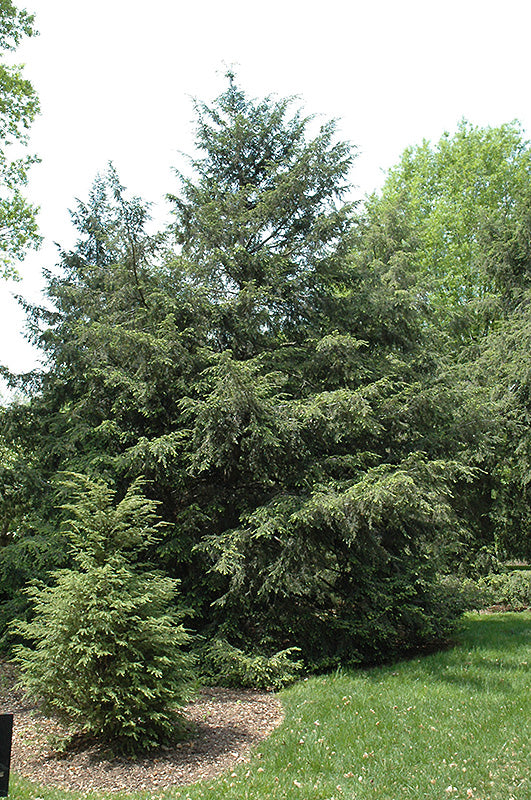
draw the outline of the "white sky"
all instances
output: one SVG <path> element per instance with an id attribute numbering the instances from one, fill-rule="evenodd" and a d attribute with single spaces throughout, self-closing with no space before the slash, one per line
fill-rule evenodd
<path id="1" fill-rule="evenodd" d="M 75 198 L 85 199 L 96 174 L 112 159 L 128 191 L 155 202 L 164 213 L 164 194 L 178 189 L 171 168 L 179 163 L 179 151 L 193 151 L 193 114 L 190 96 L 210 101 L 225 88 L 224 65 L 235 65 L 241 86 L 253 97 L 298 95 L 306 112 L 340 119 L 340 135 L 358 146 L 359 154 L 352 176 L 360 197 L 381 185 L 384 170 L 395 164 L 404 148 L 425 138 L 437 140 L 444 130 L 453 130 L 461 116 L 478 125 L 497 125 L 517 118 L 531 133 L 531 48 L 529 44 L 531 5 L 528 0 L 335 0 L 268 0 L 262 4 L 246 0 L 101 0 L 20 0 L 20 4 L 35 12 L 40 36 L 25 43 L 16 54 L 41 98 L 42 114 L 32 128 L 32 148 L 43 161 L 33 169 L 27 195 L 41 207 L 39 222 L 45 245 L 20 266 L 24 281 L 15 286 L 0 281 L 0 362 L 19 372 L 33 367 L 36 355 L 20 335 L 25 320 L 11 296 L 14 289 L 31 298 L 39 297 L 41 267 L 53 267 L 57 259 L 53 241 L 69 247 L 73 236 L 67 209 L 74 207 Z"/>

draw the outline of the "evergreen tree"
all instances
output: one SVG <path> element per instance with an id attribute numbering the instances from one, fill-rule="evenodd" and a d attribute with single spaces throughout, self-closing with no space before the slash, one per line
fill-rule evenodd
<path id="1" fill-rule="evenodd" d="M 117 751 L 136 752 L 172 742 L 184 733 L 185 727 L 176 710 L 182 704 L 184 687 L 189 673 L 190 659 L 183 650 L 190 640 L 172 607 L 177 581 L 148 571 L 137 564 L 138 554 L 152 542 L 157 530 L 155 503 L 144 498 L 139 484 L 133 484 L 122 500 L 115 505 L 112 491 L 103 484 L 93 482 L 82 476 L 73 476 L 67 487 L 74 497 L 66 507 L 69 516 L 66 533 L 72 549 L 75 567 L 55 572 L 52 586 L 34 585 L 27 590 L 34 604 L 35 614 L 31 621 L 17 623 L 18 632 L 32 641 L 33 646 L 17 645 L 17 659 L 22 669 L 22 682 L 30 696 L 42 702 L 42 709 L 70 726 L 71 732 L 91 737 Z"/>
<path id="2" fill-rule="evenodd" d="M 171 525 L 147 556 L 177 579 L 187 605 L 194 608 L 194 624 L 209 640 L 222 639 L 247 652 L 272 653 L 299 646 L 307 663 L 320 666 L 385 657 L 445 636 L 452 616 L 435 585 L 436 552 L 459 550 L 469 533 L 459 522 L 453 489 L 471 480 L 475 464 L 460 457 L 472 427 L 460 410 L 460 392 L 442 386 L 433 357 L 426 357 L 426 317 L 416 287 L 402 261 L 375 257 L 368 248 L 358 248 L 352 234 L 353 207 L 343 203 L 353 153 L 347 144 L 335 142 L 333 125 L 325 125 L 311 139 L 309 119 L 290 111 L 290 101 L 250 100 L 229 74 L 227 91 L 211 105 L 198 104 L 198 156 L 192 163 L 194 175 L 182 179 L 182 194 L 174 196 L 175 221 L 166 243 L 145 234 L 146 208 L 138 199 L 127 200 L 114 172 L 98 182 L 90 199 L 73 218 L 81 234 L 74 252 L 63 254 L 61 273 L 48 279 L 54 313 L 34 309 L 35 337 L 46 349 L 51 364 L 29 406 L 5 412 L 10 427 L 40 456 L 44 487 L 59 469 L 82 470 L 111 479 L 122 493 L 139 474 L 150 478 L 149 495 L 161 502 L 160 514 Z M 42 524 L 57 528 L 58 513 L 42 492 Z"/>
<path id="3" fill-rule="evenodd" d="M 176 505 L 182 503 L 184 464 L 182 412 L 178 404 L 205 363 L 201 350 L 200 298 L 176 266 L 160 263 L 165 236 L 146 234 L 150 208 L 140 198 L 128 198 L 112 166 L 106 175 L 97 179 L 86 203 L 80 201 L 72 217 L 80 237 L 72 252 L 63 252 L 57 273 L 47 272 L 48 305 L 41 307 L 27 306 L 31 338 L 43 351 L 50 369 L 23 377 L 11 376 L 13 383 L 21 382 L 31 402 L 14 403 L 1 414 L 4 447 L 17 451 L 17 468 L 4 471 L 5 491 L 0 499 L 9 533 L 0 557 L 6 565 L 25 562 L 25 555 L 37 551 L 44 557 L 38 576 L 44 578 L 47 569 L 65 565 L 65 554 L 54 540 L 63 515 L 54 495 L 54 477 L 65 470 L 103 477 L 123 493 L 133 478 L 142 474 L 154 482 L 148 491 L 162 501 L 161 513 L 172 522 Z M 0 588 L 6 615 L 22 602 L 20 588 L 29 577 L 26 569 L 6 569 Z M 173 548 L 173 560 L 178 549 L 187 563 L 193 544 L 183 531 L 179 547 Z M 184 570 L 174 563 L 171 574 L 181 576 Z M 16 509 L 6 501 L 16 495 L 18 502 Z M 19 492 L 21 480 L 28 486 L 28 492 Z"/>
<path id="4" fill-rule="evenodd" d="M 196 146 L 201 155 L 190 163 L 198 180 L 181 175 L 182 193 L 172 197 L 176 218 L 176 235 L 191 274 L 203 286 L 216 312 L 213 349 L 232 349 L 237 358 L 247 358 L 259 352 L 299 338 L 298 333 L 312 324 L 318 333 L 322 309 L 322 285 L 327 276 L 333 277 L 353 208 L 341 201 L 348 188 L 347 176 L 354 156 L 348 144 L 334 141 L 335 123 L 324 124 L 311 141 L 306 135 L 311 119 L 297 112 L 290 116 L 291 100 L 276 100 L 270 97 L 256 103 L 248 99 L 229 72 L 229 87 L 212 106 L 197 102 Z"/>
<path id="5" fill-rule="evenodd" d="M 425 409 L 411 400 L 426 383 L 426 366 L 422 364 L 423 317 L 404 272 L 349 253 L 352 207 L 337 205 L 345 190 L 351 154 L 346 144 L 333 144 L 333 128 L 327 125 L 312 142 L 306 139 L 307 121 L 298 115 L 288 119 L 286 102 L 248 100 L 229 74 L 229 89 L 210 107 L 199 105 L 198 146 L 202 154 L 193 163 L 197 177 L 184 180 L 183 197 L 175 198 L 178 238 L 192 278 L 212 303 L 211 362 L 184 401 L 191 473 L 190 492 L 199 513 L 194 516 L 199 549 L 221 579 L 212 622 L 233 644 L 270 650 L 280 645 L 299 645 L 307 659 L 322 665 L 342 660 L 374 659 L 443 634 L 448 619 L 437 604 L 427 557 L 436 536 L 446 536 L 454 545 L 461 531 L 452 508 L 451 484 L 470 475 L 467 465 L 448 459 L 440 442 L 424 453 Z M 410 416 L 400 424 L 394 415 L 408 397 Z"/>

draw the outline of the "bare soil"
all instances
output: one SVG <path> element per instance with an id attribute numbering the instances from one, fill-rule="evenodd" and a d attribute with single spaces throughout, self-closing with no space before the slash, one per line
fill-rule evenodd
<path id="1" fill-rule="evenodd" d="M 62 755 L 55 754 L 48 742 L 49 736 L 60 732 L 60 725 L 45 717 L 25 699 L 23 693 L 14 687 L 15 672 L 10 664 L 0 663 L 0 712 L 14 714 L 14 723 L 11 770 L 39 784 L 86 792 L 90 790 L 132 792 L 142 790 L 156 793 L 172 786 L 188 784 L 203 780 L 209 780 L 249 759 L 252 748 L 269 735 L 284 719 L 281 704 L 273 694 L 221 688 L 204 688 L 195 700 L 185 708 L 184 715 L 194 726 L 196 732 L 193 738 L 170 749 L 161 749 L 144 758 L 131 759 L 104 756 L 95 746 Z"/>

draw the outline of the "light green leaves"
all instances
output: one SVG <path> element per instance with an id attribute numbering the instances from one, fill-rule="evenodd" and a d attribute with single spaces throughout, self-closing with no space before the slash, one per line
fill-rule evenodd
<path id="1" fill-rule="evenodd" d="M 39 159 L 30 155 L 22 155 L 21 147 L 27 144 L 29 127 L 39 110 L 38 98 L 30 82 L 24 78 L 20 67 L 0 63 L 0 277 L 17 277 L 13 262 L 21 259 L 29 246 L 36 247 L 40 240 L 35 219 L 36 210 L 23 196 L 21 191 L 27 182 L 28 169 Z M 9 0 L 2 0 L 0 7 L 0 50 L 14 50 L 23 36 L 34 36 L 33 18 L 24 11 L 18 11 Z"/>

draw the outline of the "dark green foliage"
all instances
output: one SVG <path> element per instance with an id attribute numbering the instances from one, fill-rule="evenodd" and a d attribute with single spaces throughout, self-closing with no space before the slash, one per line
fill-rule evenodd
<path id="1" fill-rule="evenodd" d="M 50 571 L 65 565 L 68 561 L 68 552 L 63 538 L 53 530 L 43 528 L 28 535 L 16 539 L 0 549 L 0 574 L 1 578 L 0 613 L 0 649 L 9 650 L 13 643 L 14 633 L 7 624 L 14 618 L 25 618 L 30 612 L 30 601 L 22 590 L 28 583 L 37 579 L 48 582 Z"/>
<path id="2" fill-rule="evenodd" d="M 212 361 L 184 403 L 196 497 L 204 510 L 197 548 L 221 579 L 216 607 L 223 609 L 222 634 L 240 648 L 255 644 L 270 653 L 285 645 L 299 645 L 307 661 L 322 665 L 344 660 L 374 659 L 440 635 L 438 615 L 430 605 L 430 545 L 438 535 L 453 541 L 460 534 L 449 490 L 457 475 L 465 482 L 473 473 L 444 460 L 444 447 L 425 446 L 417 430 L 425 425 L 421 406 L 397 426 L 395 412 L 408 389 L 417 397 L 428 391 L 427 375 L 417 374 L 423 343 L 423 316 L 404 273 L 358 254 L 348 256 L 351 208 L 335 209 L 334 200 L 341 197 L 350 156 L 345 146 L 333 146 L 329 126 L 311 143 L 304 141 L 305 120 L 286 117 L 287 103 L 248 101 L 230 76 L 229 90 L 210 108 L 199 106 L 198 143 L 204 154 L 193 163 L 198 178 L 184 180 L 184 199 L 176 199 L 179 238 L 193 278 L 211 299 L 213 312 L 211 333 Z M 453 411 L 444 410 L 443 418 L 451 425 Z"/>
<path id="3" fill-rule="evenodd" d="M 452 466 L 414 458 L 394 467 L 387 465 L 370 469 L 356 479 L 317 483 L 308 495 L 282 494 L 244 516 L 240 527 L 206 539 L 201 547 L 216 557 L 215 568 L 231 578 L 227 593 L 223 600 L 227 615 L 224 625 L 243 647 L 246 641 L 260 640 L 264 645 L 281 642 L 299 645 L 307 661 L 324 667 L 341 661 L 374 661 L 444 636 L 453 615 L 443 615 L 433 592 L 433 575 L 428 556 L 429 545 L 441 531 L 459 528 L 449 502 L 445 471 Z M 229 627 L 229 619 L 238 620 L 237 631 Z"/>
<path id="4" fill-rule="evenodd" d="M 496 328 L 466 353 L 463 362 L 463 367 L 478 389 L 478 396 L 492 415 L 490 445 L 485 454 L 484 462 L 487 473 L 483 480 L 488 493 L 488 504 L 485 509 L 490 521 L 491 532 L 490 539 L 482 542 L 484 553 L 490 550 L 497 559 L 515 558 L 524 559 L 531 557 L 531 521 L 529 505 L 531 499 L 529 426 L 531 409 L 529 387 L 529 349 L 531 345 L 530 309 L 527 293 L 523 293 L 519 303 L 500 320 Z"/>
<path id="5" fill-rule="evenodd" d="M 172 196 L 176 217 L 176 237 L 191 273 L 211 302 L 212 321 L 209 339 L 214 349 L 232 349 L 236 358 L 248 358 L 282 344 L 300 341 L 309 328 L 316 330 L 327 310 L 323 305 L 322 283 L 339 269 L 338 258 L 353 208 L 340 202 L 348 187 L 347 176 L 353 157 L 348 144 L 334 141 L 335 124 L 323 125 L 313 140 L 306 138 L 310 120 L 299 113 L 288 115 L 292 101 L 267 98 L 257 103 L 248 99 L 229 73 L 229 87 L 211 107 L 197 102 L 197 146 L 202 155 L 191 162 L 195 178 L 181 176 L 182 196 Z"/>
<path id="6" fill-rule="evenodd" d="M 12 641 L 6 624 L 14 617 L 27 614 L 28 600 L 21 590 L 32 579 L 45 579 L 49 571 L 66 564 L 68 556 L 64 538 L 57 533 L 54 526 L 44 521 L 42 513 L 48 502 L 53 502 L 53 492 L 43 479 L 37 453 L 31 451 L 32 445 L 26 446 L 22 444 L 22 437 L 15 434 L 15 427 L 6 426 L 4 436 L 0 438 L 0 648 L 7 648 Z"/>
<path id="7" fill-rule="evenodd" d="M 436 145 L 426 142 L 405 152 L 398 166 L 391 170 L 381 195 L 372 197 L 356 232 L 355 247 L 360 256 L 402 271 L 416 291 L 419 304 L 428 311 L 425 322 L 435 359 L 425 359 L 423 367 L 431 368 L 436 379 L 429 390 L 431 400 L 423 415 L 433 429 L 420 431 L 419 445 L 430 452 L 445 452 L 476 468 L 476 479 L 456 488 L 457 510 L 468 532 L 456 561 L 473 575 L 486 569 L 505 556 L 527 558 L 530 552 L 527 437 L 528 423 L 527 379 L 530 255 L 529 193 L 531 170 L 531 151 L 517 123 L 491 128 L 477 128 L 463 121 L 452 138 L 446 133 Z M 396 419 L 401 421 L 411 403 L 396 404 Z M 412 402 L 427 401 L 425 389 Z"/>
<path id="8" fill-rule="evenodd" d="M 490 412 L 481 389 L 449 362 L 448 335 L 434 337 L 433 304 L 418 276 L 416 241 L 401 230 L 412 222 L 387 205 L 388 228 L 371 204 L 363 221 L 353 229 L 354 208 L 343 201 L 353 154 L 347 143 L 336 142 L 332 123 L 321 127 L 311 139 L 312 120 L 291 111 L 291 101 L 250 100 L 229 74 L 227 91 L 211 105 L 198 104 L 197 155 L 191 176 L 181 178 L 181 193 L 172 197 L 175 221 L 165 236 L 147 234 L 148 208 L 139 198 L 128 199 L 112 167 L 73 216 L 80 238 L 72 253 L 63 253 L 59 272 L 47 276 L 51 311 L 29 308 L 35 341 L 45 349 L 51 367 L 43 376 L 30 376 L 31 402 L 5 411 L 6 447 L 20 446 L 28 464 L 37 463 L 40 492 L 34 494 L 35 535 L 23 526 L 21 513 L 13 517 L 12 529 L 22 543 L 59 528 L 62 514 L 47 489 L 60 470 L 75 470 L 108 480 L 121 495 L 137 476 L 149 478 L 145 489 L 168 524 L 157 543 L 141 547 L 143 560 L 179 580 L 184 603 L 194 611 L 192 623 L 209 642 L 226 641 L 231 674 L 278 682 L 290 665 L 279 657 L 297 646 L 306 664 L 317 667 L 387 658 L 446 637 L 459 610 L 449 602 L 435 575 L 462 557 L 470 542 L 492 543 L 490 486 L 483 476 L 494 450 Z"/>
<path id="9" fill-rule="evenodd" d="M 53 586 L 34 585 L 26 590 L 33 603 L 35 614 L 32 620 L 16 624 L 17 631 L 32 642 L 32 646 L 19 645 L 14 649 L 22 671 L 22 682 L 29 695 L 42 702 L 42 710 L 66 723 L 72 732 L 92 738 L 116 751 L 131 752 L 143 751 L 172 742 L 183 735 L 186 727 L 178 713 L 191 663 L 183 649 L 190 641 L 172 608 L 177 581 L 143 569 L 133 561 L 134 553 L 152 543 L 157 527 L 155 503 L 144 497 L 138 484 L 132 486 L 116 506 L 113 502 L 113 493 L 106 486 L 75 475 L 67 487 L 74 496 L 66 508 L 69 515 L 67 534 L 73 553 L 75 568 L 55 571 Z"/>

